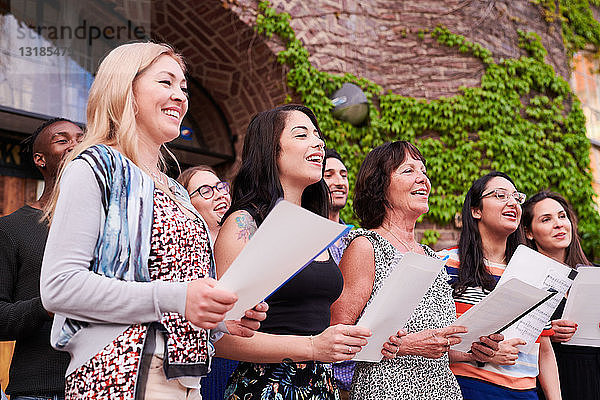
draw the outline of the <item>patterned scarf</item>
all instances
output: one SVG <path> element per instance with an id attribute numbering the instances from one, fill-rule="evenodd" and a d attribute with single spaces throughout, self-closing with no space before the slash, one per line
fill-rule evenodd
<path id="1" fill-rule="evenodd" d="M 153 203 L 154 181 L 131 161 L 117 151 L 105 145 L 95 145 L 85 150 L 76 158 L 86 161 L 92 169 L 101 191 L 103 208 L 106 216 L 103 229 L 96 246 L 90 270 L 106 277 L 129 281 L 150 282 L 148 263 L 150 251 L 153 216 Z M 64 348 L 77 331 L 89 325 L 87 322 L 66 318 L 57 342 L 57 348 Z M 171 178 L 169 182 L 176 200 L 177 200 L 202 220 L 197 212 L 189 202 L 189 196 L 186 190 Z M 210 276 L 215 277 L 215 264 L 211 261 Z"/>

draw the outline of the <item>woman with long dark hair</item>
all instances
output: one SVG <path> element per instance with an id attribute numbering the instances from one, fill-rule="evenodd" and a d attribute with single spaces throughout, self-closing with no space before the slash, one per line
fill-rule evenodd
<path id="1" fill-rule="evenodd" d="M 526 239 L 527 245 L 545 255 L 572 268 L 582 265 L 590 265 L 582 249 L 577 232 L 577 220 L 569 203 L 558 193 L 547 191 L 542 191 L 531 197 L 523 206 L 523 213 L 522 226 Z M 552 318 L 552 327 L 555 333 L 551 338 L 558 366 L 562 396 L 566 400 L 600 400 L 600 348 L 585 346 L 562 345 L 571 339 L 577 329 L 577 321 L 566 320 L 561 317 L 563 313 L 566 301 L 566 296 L 559 305 Z"/>
<path id="2" fill-rule="evenodd" d="M 268 301 L 270 308 L 259 332 L 252 338 L 239 340 L 225 337 L 216 343 L 219 356 L 243 361 L 231 378 L 226 395 L 228 399 L 248 398 L 323 399 L 337 399 L 339 395 L 333 384 L 333 377 L 329 362 L 349 360 L 367 343 L 368 330 L 357 326 L 343 325 L 330 326 L 330 307 L 341 292 L 343 283 L 340 271 L 328 252 L 324 252 L 271 296 Z M 282 198 L 327 218 L 328 214 L 328 190 L 323 180 L 324 141 L 315 116 L 309 108 L 298 105 L 286 105 L 257 114 L 249 124 L 242 154 L 242 165 L 233 183 L 232 205 L 227 214 L 215 245 L 215 255 L 219 277 L 225 272 L 276 203 Z M 393 356 L 396 348 L 388 345 L 384 355 Z M 295 229 L 291 226 L 281 229 Z"/>
<path id="3" fill-rule="evenodd" d="M 447 268 L 451 278 L 457 313 L 459 316 L 482 299 L 493 290 L 518 245 L 522 243 L 522 235 L 519 226 L 522 212 L 521 205 L 525 199 L 525 195 L 517 191 L 511 177 L 501 172 L 491 172 L 475 181 L 466 195 L 462 211 L 462 227 L 458 247 L 438 253 L 448 257 Z M 553 332 L 548 324 L 538 342 L 529 353 L 520 352 L 518 346 L 526 343 L 520 338 L 508 339 L 500 343 L 500 348 L 491 361 L 486 363 L 460 362 L 451 363 L 451 368 L 458 380 L 465 399 L 537 399 L 536 384 L 537 376 L 548 399 L 560 399 L 560 394 L 556 364 L 549 337 Z"/>

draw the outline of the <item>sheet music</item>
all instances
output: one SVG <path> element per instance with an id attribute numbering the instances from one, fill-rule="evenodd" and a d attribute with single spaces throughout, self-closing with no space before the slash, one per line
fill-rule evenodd
<path id="1" fill-rule="evenodd" d="M 247 310 L 253 307 L 276 290 L 308 264 L 341 236 L 347 232 L 351 227 L 328 220 L 292 203 L 282 200 L 272 210 L 218 282 L 217 287 L 237 293 L 238 300 L 234 307 L 226 314 L 225 320 L 236 320 L 241 318 Z"/>
<path id="2" fill-rule="evenodd" d="M 403 254 L 396 252 L 393 262 L 395 266 L 371 302 L 365 309 L 357 325 L 371 329 L 372 334 L 367 345 L 353 358 L 357 361 L 365 361 L 378 362 L 383 358 L 381 351 L 385 342 L 400 329 L 405 325 L 424 295 L 435 279 L 445 264 L 444 260 L 410 252 Z"/>
<path id="3" fill-rule="evenodd" d="M 483 299 L 465 312 L 453 325 L 458 326 L 465 326 L 469 331 L 465 334 L 459 334 L 462 338 L 462 342 L 451 347 L 455 350 L 466 352 L 470 350 L 472 343 L 479 341 L 479 337 L 489 335 L 498 331 L 526 312 L 549 295 L 547 291 L 524 282 L 516 278 L 512 278 L 496 288 Z"/>
<path id="4" fill-rule="evenodd" d="M 577 276 L 569 293 L 562 318 L 576 322 L 579 326 L 572 338 L 567 342 L 561 343 L 565 345 L 576 345 L 600 347 L 600 296 L 598 295 L 600 291 L 600 268 L 596 267 L 579 267 Z"/>
<path id="5" fill-rule="evenodd" d="M 528 343 L 522 347 L 522 352 L 529 352 L 556 309 L 564 295 L 572 284 L 577 272 L 571 268 L 525 246 L 521 244 L 515 252 L 498 283 L 498 286 L 504 284 L 508 279 L 517 278 L 541 289 L 547 290 L 551 289 L 557 292 L 554 296 L 529 313 L 514 325 L 502 332 L 506 339 L 519 337 Z"/>

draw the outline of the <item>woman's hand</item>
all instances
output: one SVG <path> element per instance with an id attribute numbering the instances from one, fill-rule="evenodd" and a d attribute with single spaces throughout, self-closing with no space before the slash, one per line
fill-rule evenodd
<path id="1" fill-rule="evenodd" d="M 490 362 L 497 364 L 504 365 L 514 365 L 518 358 L 519 349 L 515 346 L 521 345 L 525 345 L 527 342 L 520 338 L 511 338 L 503 341 L 499 343 L 499 349 L 493 357 L 491 358 Z"/>
<path id="2" fill-rule="evenodd" d="M 211 278 L 203 278 L 189 282 L 187 286 L 187 290 L 185 312 L 185 317 L 189 322 L 198 327 L 204 329 L 212 329 L 216 327 L 219 322 L 223 321 L 226 313 L 233 308 L 233 306 L 237 300 L 237 295 L 231 292 L 215 288 L 217 281 Z"/>
<path id="3" fill-rule="evenodd" d="M 566 342 L 570 340 L 576 331 L 578 326 L 575 322 L 568 320 L 562 319 L 554 320 L 551 322 L 552 328 L 555 332 L 551 339 L 552 342 Z"/>
<path id="4" fill-rule="evenodd" d="M 450 326 L 434 330 L 429 329 L 406 335 L 402 339 L 398 355 L 417 355 L 429 358 L 436 359 L 441 357 L 448 351 L 451 346 L 461 342 L 461 338 L 453 335 L 467 332 L 467 328 L 460 326 Z"/>
<path id="5" fill-rule="evenodd" d="M 498 345 L 504 340 L 504 336 L 501 334 L 491 334 L 491 335 L 479 337 L 480 341 L 472 343 L 471 348 L 471 356 L 474 361 L 484 362 L 492 362 L 493 358 L 499 350 L 500 346 Z"/>
<path id="6" fill-rule="evenodd" d="M 252 337 L 259 328 L 261 322 L 265 320 L 267 315 L 268 307 L 267 303 L 261 302 L 253 308 L 245 311 L 245 316 L 240 319 L 242 320 L 229 320 L 225 321 L 229 334 L 242 337 Z"/>
<path id="7" fill-rule="evenodd" d="M 406 336 L 407 332 L 403 330 L 399 330 L 395 335 L 390 337 L 388 342 L 384 343 L 383 348 L 381 351 L 385 359 L 391 359 L 395 358 L 399 350 L 402 343 L 402 337 Z"/>
<path id="8" fill-rule="evenodd" d="M 370 330 L 366 328 L 358 326 L 338 324 L 328 328 L 320 334 L 311 338 L 313 360 L 324 362 L 333 362 L 349 360 L 353 358 L 367 343 L 367 337 L 371 336 Z"/>

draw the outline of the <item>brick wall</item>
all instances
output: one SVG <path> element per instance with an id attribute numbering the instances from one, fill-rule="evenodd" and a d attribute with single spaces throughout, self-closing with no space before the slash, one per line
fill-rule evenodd
<path id="1" fill-rule="evenodd" d="M 549 24 L 544 21 L 540 8 L 528 1 L 493 0 L 399 0 L 271 0 L 276 9 L 290 13 L 292 26 L 311 54 L 311 62 L 321 70 L 336 73 L 350 73 L 373 80 L 385 89 L 401 95 L 429 99 L 459 94 L 459 86 L 479 85 L 484 68 L 480 61 L 438 44 L 427 35 L 419 40 L 417 32 L 431 29 L 442 23 L 453 32 L 461 34 L 491 50 L 496 60 L 519 56 L 517 29 L 539 33 L 548 51 L 547 61 L 564 77 L 569 76 L 559 23 Z M 176 46 L 189 61 L 191 75 L 205 88 L 222 110 L 234 136 L 238 138 L 235 146 L 237 160 L 225 175 L 231 176 L 239 162 L 244 132 L 251 116 L 255 113 L 281 103 L 288 91 L 285 85 L 285 71 L 276 62 L 275 55 L 282 47 L 277 38 L 266 40 L 255 33 L 253 29 L 258 2 L 254 0 L 231 0 L 192 2 L 180 0 L 154 2 L 152 27 L 154 34 Z M 431 227 L 442 233 L 437 247 L 452 245 L 457 239 L 457 232 L 453 225 L 442 227 L 431 224 L 420 224 L 419 232 Z"/>
<path id="2" fill-rule="evenodd" d="M 190 76 L 202 86 L 222 111 L 234 138 L 236 138 L 235 147 L 238 163 L 244 134 L 251 117 L 256 113 L 282 103 L 287 91 L 283 70 L 276 61 L 275 55 L 262 38 L 255 33 L 252 27 L 241 21 L 237 15 L 229 10 L 228 3 L 214 0 L 204 1 L 167 0 L 162 2 L 154 2 L 152 12 L 152 33 L 156 39 L 166 41 L 177 48 L 186 58 Z M 228 144 L 229 137 L 205 137 L 207 142 L 218 148 L 224 149 Z M 203 107 L 191 104 L 190 111 L 197 115 L 203 112 Z M 236 162 L 225 175 L 231 176 L 237 165 Z"/>
<path id="3" fill-rule="evenodd" d="M 479 85 L 484 68 L 480 61 L 438 44 L 426 34 L 420 39 L 417 32 L 433 29 L 440 24 L 491 50 L 496 60 L 519 57 L 522 53 L 518 46 L 517 30 L 534 31 L 539 34 L 548 52 L 547 62 L 563 77 L 568 78 L 568 70 L 559 22 L 550 25 L 544 20 L 540 8 L 528 1 L 454 0 L 407 0 L 399 1 L 369 0 L 271 0 L 276 9 L 290 13 L 292 26 L 311 54 L 311 62 L 320 69 L 333 73 L 349 73 L 368 78 L 394 93 L 406 96 L 429 99 L 459 94 L 459 87 Z M 441 235 L 435 249 L 456 245 L 459 233 L 454 224 L 442 226 L 426 222 L 417 226 L 417 236 L 421 237 L 424 229 L 436 229 Z M 237 0 L 231 10 L 247 23 L 253 23 L 257 3 L 253 0 Z M 280 48 L 280 44 L 274 40 L 266 43 L 275 52 Z"/>
<path id="4" fill-rule="evenodd" d="M 401 95 L 430 99 L 457 94 L 460 86 L 478 85 L 484 69 L 479 60 L 462 55 L 456 50 L 439 45 L 425 35 L 425 40 L 420 40 L 417 35 L 418 30 L 431 30 L 441 23 L 453 32 L 464 35 L 470 40 L 480 43 L 492 51 L 496 59 L 519 56 L 517 29 L 536 31 L 549 52 L 548 61 L 562 76 L 567 77 L 568 71 L 559 23 L 549 24 L 544 21 L 539 7 L 527 1 L 455 0 L 406 0 L 400 1 L 378 0 L 363 1 L 355 0 L 326 1 L 320 0 L 272 0 L 277 11 L 287 11 L 292 17 L 291 24 L 299 38 L 304 42 L 310 53 L 312 63 L 322 70 L 334 73 L 347 72 L 373 80 L 385 89 Z M 251 10 L 256 8 L 256 0 L 238 0 L 239 7 L 231 9 L 247 21 L 253 20 Z M 269 44 L 274 50 L 278 43 Z"/>

